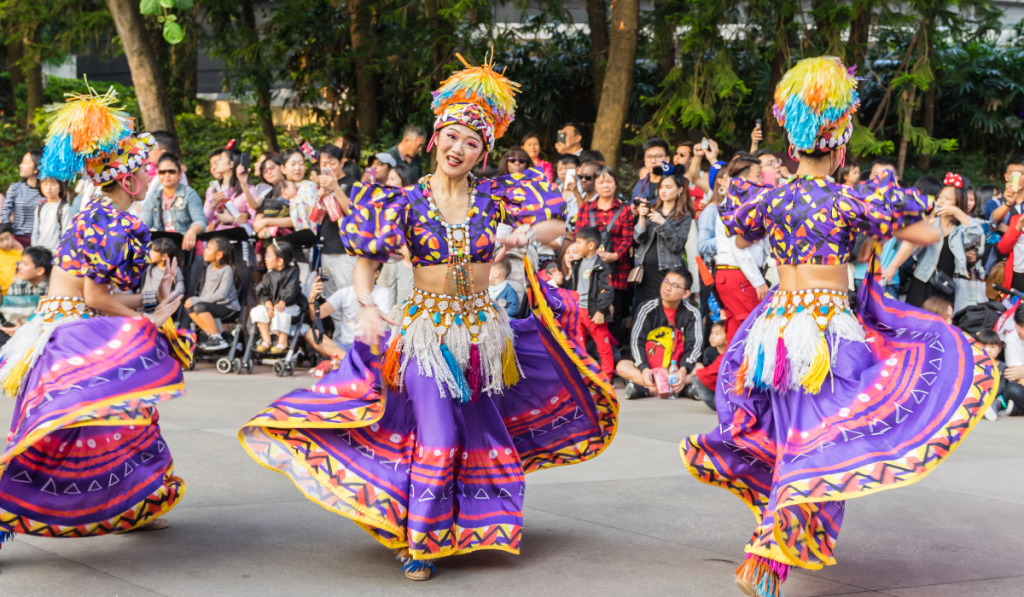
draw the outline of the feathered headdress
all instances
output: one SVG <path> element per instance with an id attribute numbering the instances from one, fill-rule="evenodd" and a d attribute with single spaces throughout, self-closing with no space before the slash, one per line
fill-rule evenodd
<path id="1" fill-rule="evenodd" d="M 66 181 L 74 180 L 84 171 L 99 185 L 123 178 L 136 170 L 144 163 L 155 143 L 149 134 L 133 135 L 135 121 L 115 104 L 118 95 L 112 86 L 104 95 L 98 95 L 90 86 L 88 95 L 70 95 L 64 103 L 46 105 L 48 132 L 41 165 L 40 178 L 51 177 Z"/>
<path id="2" fill-rule="evenodd" d="M 434 133 L 444 127 L 453 124 L 462 124 L 479 133 L 483 138 L 488 150 L 493 149 L 495 140 L 502 137 L 513 120 L 516 104 L 514 96 L 520 85 L 506 78 L 503 74 L 493 70 L 493 52 L 488 62 L 478 67 L 471 67 L 461 55 L 455 54 L 467 68 L 455 73 L 441 84 L 440 88 L 433 92 L 432 110 L 436 115 Z"/>
<path id="3" fill-rule="evenodd" d="M 858 107 L 857 81 L 853 75 L 853 68 L 847 69 L 837 57 L 823 56 L 801 60 L 783 76 L 775 90 L 773 112 L 779 122 L 787 131 L 790 143 L 798 151 L 811 152 L 816 150 L 827 152 L 847 144 L 853 131 L 852 116 Z"/>

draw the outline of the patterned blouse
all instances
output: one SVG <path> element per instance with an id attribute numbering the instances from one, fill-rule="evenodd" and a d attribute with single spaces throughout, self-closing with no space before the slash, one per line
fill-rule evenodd
<path id="1" fill-rule="evenodd" d="M 150 231 L 137 217 L 119 210 L 109 198 L 103 197 L 92 200 L 84 210 L 72 219 L 71 226 L 65 233 L 55 255 L 54 264 L 75 277 L 88 278 L 99 284 L 110 284 L 122 291 L 131 290 L 141 282 L 147 265 L 147 250 L 150 240 Z"/>
<path id="2" fill-rule="evenodd" d="M 890 237 L 893 231 L 923 220 L 933 207 L 935 198 L 921 194 L 915 189 L 902 189 L 896 185 L 890 171 L 877 178 L 851 187 L 830 182 L 822 178 L 798 177 L 789 182 L 774 188 L 739 179 L 733 179 L 720 211 L 728 235 L 740 235 L 752 243 L 767 237 L 774 258 L 779 265 L 816 264 L 823 265 L 841 265 L 851 261 L 854 243 L 859 230 L 880 238 Z"/>
<path id="3" fill-rule="evenodd" d="M 435 219 L 424 191 L 425 181 L 402 189 L 375 185 L 354 184 L 351 198 L 354 209 L 343 220 L 342 242 L 350 254 L 385 261 L 403 245 L 408 245 L 414 268 L 447 263 L 449 254 L 444 225 Z M 545 181 L 543 171 L 532 169 L 524 172 L 481 181 L 470 180 L 475 189 L 467 217 L 472 250 L 471 262 L 488 263 L 493 259 L 497 225 L 503 223 L 514 226 L 552 219 L 562 219 L 565 206 L 563 196 Z"/>

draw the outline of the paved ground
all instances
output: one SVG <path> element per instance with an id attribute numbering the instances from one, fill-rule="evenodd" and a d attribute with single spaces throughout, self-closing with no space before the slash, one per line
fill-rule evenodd
<path id="1" fill-rule="evenodd" d="M 167 516 L 172 526 L 163 532 L 69 540 L 19 537 L 0 552 L 0 596 L 198 596 L 367 595 L 522 596 L 571 595 L 738 596 L 731 577 L 755 523 L 748 509 L 729 493 L 697 483 L 686 472 L 677 453 L 681 437 L 712 428 L 716 420 L 702 403 L 649 400 L 622 403 L 620 432 L 609 450 L 593 462 L 529 475 L 522 556 L 487 551 L 442 561 L 437 578 L 425 584 L 405 580 L 391 554 L 356 526 L 304 499 L 287 478 L 261 468 L 244 453 L 235 437 L 238 427 L 275 397 L 312 378 L 278 379 L 267 373 L 246 377 L 222 376 L 203 366 L 187 376 L 189 396 L 161 408 L 163 429 L 188 490 L 182 503 Z M 795 572 L 785 586 L 786 597 L 841 595 L 886 595 L 903 597 L 1024 596 L 1024 568 L 1019 557 L 1024 549 L 1024 419 L 983 422 L 950 460 L 920 484 L 850 502 L 837 551 L 838 565 L 819 572 Z M 0 421 L 6 427 L 12 404 L 0 403 Z"/>

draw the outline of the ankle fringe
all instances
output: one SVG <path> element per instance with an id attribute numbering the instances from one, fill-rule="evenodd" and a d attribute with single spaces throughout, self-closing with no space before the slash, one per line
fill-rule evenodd
<path id="1" fill-rule="evenodd" d="M 428 560 L 415 560 L 409 553 L 407 547 L 403 549 L 396 551 L 396 559 L 403 565 L 399 568 L 403 572 L 417 572 L 428 568 L 432 573 L 437 572 L 432 562 Z"/>
<path id="2" fill-rule="evenodd" d="M 758 597 L 782 597 L 781 586 L 788 577 L 790 566 L 764 557 L 748 554 L 747 559 L 736 569 L 736 576 L 749 582 L 755 591 Z"/>

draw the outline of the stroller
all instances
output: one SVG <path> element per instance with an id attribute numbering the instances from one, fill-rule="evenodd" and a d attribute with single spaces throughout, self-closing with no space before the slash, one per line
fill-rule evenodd
<path id="1" fill-rule="evenodd" d="M 287 352 L 279 355 L 261 354 L 255 351 L 256 340 L 259 336 L 254 323 L 247 321 L 246 328 L 248 332 L 244 352 L 240 360 L 238 370 L 235 370 L 234 359 L 230 362 L 232 372 L 241 373 L 252 373 L 256 364 L 272 365 L 276 377 L 293 376 L 300 358 L 311 366 L 315 365 L 316 358 L 306 346 L 302 338 L 303 326 L 308 323 L 308 302 L 304 291 L 299 298 L 298 305 L 300 309 L 299 315 L 293 319 L 289 333 L 290 338 Z M 319 240 L 313 230 L 302 230 L 280 238 L 295 247 L 304 249 L 318 247 Z M 316 261 L 319 251 L 314 249 L 314 261 Z"/>

